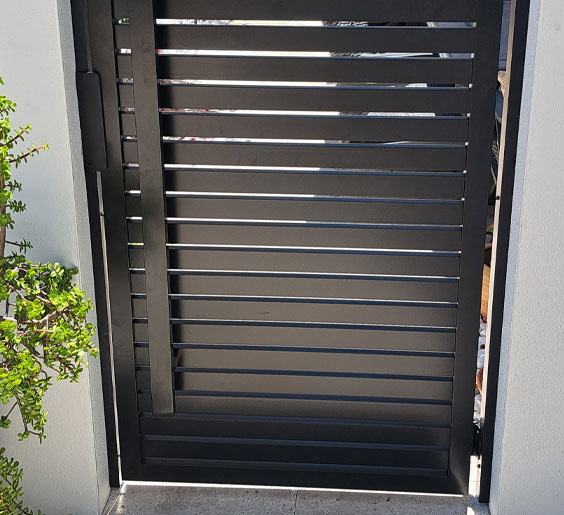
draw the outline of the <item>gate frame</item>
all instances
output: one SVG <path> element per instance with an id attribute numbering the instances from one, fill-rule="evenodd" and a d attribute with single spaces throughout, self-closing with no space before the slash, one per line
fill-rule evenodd
<path id="1" fill-rule="evenodd" d="M 123 186 L 115 188 L 122 180 L 121 148 L 112 144 L 111 131 L 119 139 L 119 113 L 105 104 L 101 113 L 89 111 L 81 121 L 86 175 L 98 322 L 110 484 L 113 488 L 121 485 L 121 468 L 126 468 L 130 475 L 139 475 L 139 440 L 137 428 L 135 377 L 116 377 L 113 359 L 126 360 L 134 371 L 133 345 L 113 345 L 114 340 L 133 343 L 131 307 L 124 297 L 125 288 L 119 286 L 124 276 L 115 270 L 128 267 L 127 242 Z M 512 17 L 508 56 L 507 81 L 513 86 L 505 99 L 501 147 L 504 151 L 500 172 L 504 174 L 504 180 L 499 182 L 498 193 L 499 224 L 498 228 L 491 324 L 488 341 L 489 348 L 487 381 L 491 390 L 489 400 L 486 404 L 483 428 L 484 446 L 481 454 L 482 468 L 479 502 L 488 502 L 491 476 L 500 346 L 512 201 L 513 185 L 526 42 L 526 38 L 513 38 L 514 30 L 527 32 L 529 0 L 512 0 Z M 90 40 L 89 31 L 97 29 L 107 37 L 113 37 L 111 4 L 109 0 L 71 0 L 79 106 L 95 101 L 81 89 L 79 82 L 84 75 L 94 75 L 93 69 L 110 69 L 115 66 L 113 51 L 104 53 Z M 86 149 L 100 134 L 98 116 L 102 116 L 108 136 L 95 150 L 107 153 L 107 169 L 101 169 L 101 164 L 93 162 L 93 154 Z M 493 110 L 484 109 L 473 117 L 481 120 L 471 125 L 469 138 L 479 138 L 483 121 L 493 117 Z M 452 422 L 453 429 L 469 436 L 462 452 L 470 454 L 471 445 L 471 426 L 463 427 L 467 417 L 459 417 Z M 110 209 L 123 212 L 123 226 L 104 227 L 104 212 Z M 501 0 L 481 3 L 478 18 L 492 20 L 491 9 L 501 9 Z M 477 308 L 466 310 L 463 325 L 471 330 Z M 104 207 L 100 196 L 102 184 L 113 194 Z M 467 397 L 465 388 L 454 388 L 453 407 L 457 399 Z M 480 224 L 474 221 L 470 240 L 476 240 L 482 231 Z M 109 88 L 116 88 L 114 81 L 101 79 L 101 95 Z M 128 439 L 119 439 L 118 422 Z M 476 258 L 468 251 L 464 255 L 469 262 Z M 462 246 L 477 247 L 468 243 L 468 232 Z M 469 159 L 486 159 L 469 153 Z M 119 4 L 127 4 L 127 0 L 114 0 Z M 111 168 L 119 169 L 119 173 L 110 173 Z M 456 472 L 456 461 L 449 466 Z M 110 303 L 118 308 L 110 311 Z M 491 70 L 478 71 L 488 74 Z M 470 370 L 461 375 L 470 375 Z"/>
<path id="2" fill-rule="evenodd" d="M 493 289 L 488 308 L 488 329 L 486 343 L 486 354 L 487 372 L 485 377 L 482 415 L 480 423 L 481 437 L 480 468 L 478 487 L 478 498 L 480 503 L 488 503 L 490 499 L 494 438 L 496 418 L 501 345 L 504 314 L 508 257 L 513 201 L 516 162 L 520 124 L 521 108 L 530 8 L 530 0 L 512 0 L 509 31 L 506 73 L 506 89 L 504 97 L 498 178 L 496 194 L 496 221 L 492 256 L 491 283 Z"/>

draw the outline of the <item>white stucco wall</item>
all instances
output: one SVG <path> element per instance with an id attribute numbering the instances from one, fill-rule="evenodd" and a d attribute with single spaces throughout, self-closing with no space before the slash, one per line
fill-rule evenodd
<path id="1" fill-rule="evenodd" d="M 16 237 L 31 240 L 34 246 L 28 257 L 36 260 L 55 261 L 80 267 L 79 285 L 93 298 L 93 283 L 84 173 L 82 161 L 77 101 L 75 87 L 74 54 L 69 0 L 2 0 L 0 26 L 0 74 L 7 85 L 1 91 L 20 105 L 13 121 L 19 124 L 30 123 L 34 129 L 28 143 L 49 143 L 50 149 L 15 172 L 25 186 L 20 198 L 28 203 L 28 212 L 18 216 Z M 17 444 L 12 434 L 0 433 L 0 441 L 19 457 L 25 471 L 26 502 L 32 507 L 50 515 L 98 514 L 109 493 L 99 361 L 94 359 L 79 384 L 56 384 L 46 401 L 48 411 L 47 440 L 41 445 L 33 439 Z"/>
<path id="2" fill-rule="evenodd" d="M 564 221 L 564 2 L 560 0 L 531 0 L 530 30 L 525 78 L 508 270 L 508 283 L 502 343 L 498 406 L 490 509 L 493 515 L 564 514 Z"/>

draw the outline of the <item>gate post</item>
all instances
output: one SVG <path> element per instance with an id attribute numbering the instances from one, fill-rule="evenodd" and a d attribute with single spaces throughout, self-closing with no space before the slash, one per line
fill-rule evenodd
<path id="1" fill-rule="evenodd" d="M 472 110 L 469 127 L 466 180 L 464 193 L 463 236 L 461 251 L 459 301 L 459 317 L 457 322 L 455 370 L 454 375 L 457 379 L 454 384 L 453 407 L 452 434 L 459 436 L 451 444 L 450 468 L 462 492 L 468 488 L 468 458 L 472 444 L 472 406 L 474 391 L 473 377 L 475 373 L 474 369 L 468 366 L 475 358 L 478 333 L 479 303 L 483 262 L 483 249 L 484 229 L 486 225 L 490 154 L 483 149 L 489 149 L 494 123 L 496 78 L 500 37 L 502 1 L 478 0 L 476 39 L 471 98 Z"/>

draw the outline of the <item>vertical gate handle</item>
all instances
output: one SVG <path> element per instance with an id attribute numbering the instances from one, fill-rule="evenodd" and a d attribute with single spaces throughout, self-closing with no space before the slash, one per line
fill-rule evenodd
<path id="1" fill-rule="evenodd" d="M 154 415 L 169 416 L 174 414 L 174 384 L 172 359 L 168 278 L 168 264 L 166 244 L 166 216 L 158 89 L 153 0 L 129 0 L 130 30 L 134 94 L 143 227 L 148 335 L 151 384 L 152 410 Z"/>

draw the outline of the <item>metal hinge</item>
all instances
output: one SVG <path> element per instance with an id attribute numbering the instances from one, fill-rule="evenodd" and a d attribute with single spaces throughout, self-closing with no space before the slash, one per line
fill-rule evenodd
<path id="1" fill-rule="evenodd" d="M 107 170 L 107 161 L 104 122 L 101 91 L 100 84 L 100 78 L 98 74 L 94 72 L 78 72 L 76 79 L 82 139 L 84 161 L 86 172 L 99 171 Z"/>

